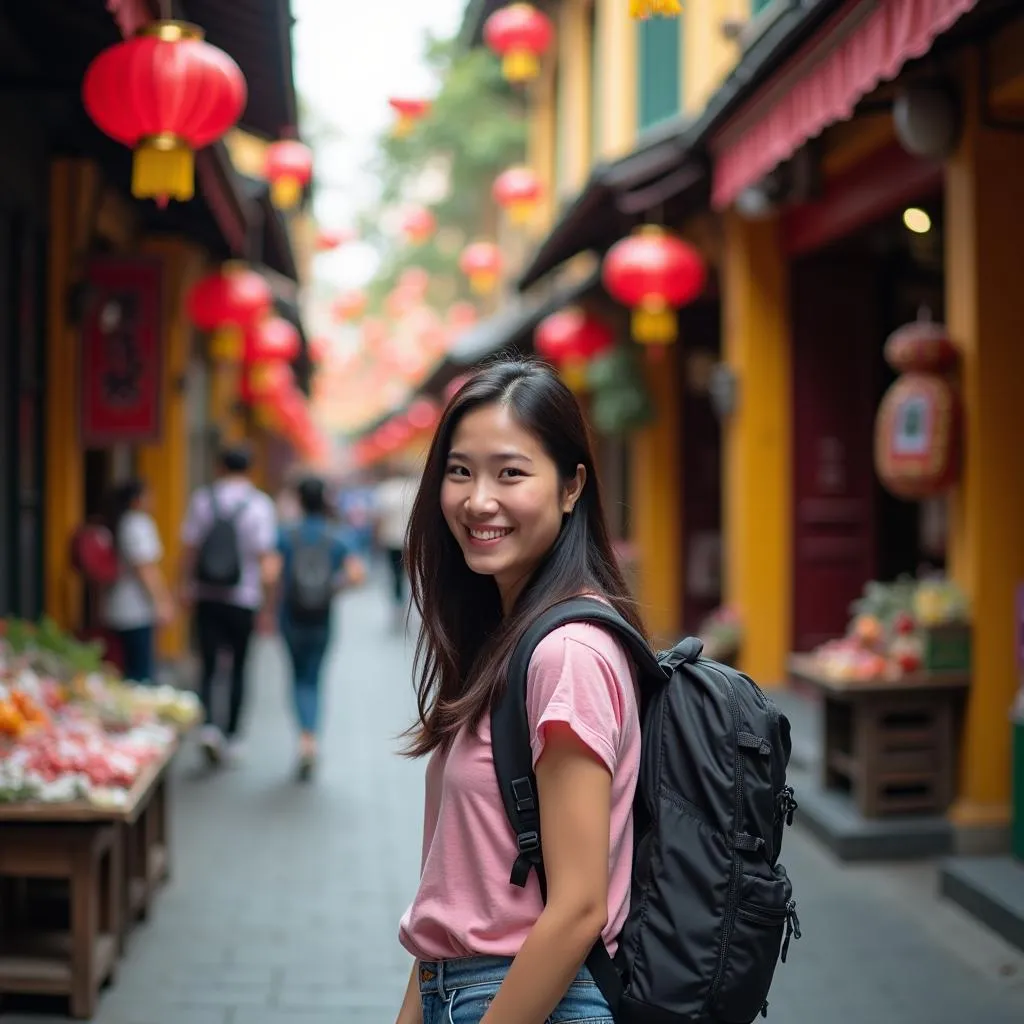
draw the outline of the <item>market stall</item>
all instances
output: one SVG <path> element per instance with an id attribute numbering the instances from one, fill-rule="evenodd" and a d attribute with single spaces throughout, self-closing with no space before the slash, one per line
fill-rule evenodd
<path id="1" fill-rule="evenodd" d="M 8 620 L 0 647 L 0 992 L 68 996 L 71 1016 L 84 1019 L 93 1015 L 100 986 L 113 979 L 130 925 L 147 914 L 155 891 L 170 871 L 168 771 L 183 733 L 198 720 L 199 706 L 195 696 L 169 687 L 141 687 L 125 683 L 102 661 L 98 646 L 79 643 L 47 622 L 38 625 Z"/>
<path id="2" fill-rule="evenodd" d="M 871 582 L 853 608 L 853 615 L 846 636 L 823 644 L 810 653 L 791 655 L 789 667 L 791 679 L 818 692 L 822 701 L 822 781 L 826 789 L 849 792 L 864 818 L 913 813 L 943 814 L 952 802 L 964 697 L 970 684 L 970 627 L 966 601 L 955 585 L 941 579 L 918 581 L 906 579 L 888 584 Z"/>

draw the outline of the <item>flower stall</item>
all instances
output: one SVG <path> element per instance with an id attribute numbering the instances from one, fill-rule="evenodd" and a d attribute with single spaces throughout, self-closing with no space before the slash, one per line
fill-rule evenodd
<path id="1" fill-rule="evenodd" d="M 0 992 L 68 996 L 71 1015 L 83 1019 L 93 1016 L 99 986 L 113 975 L 129 926 L 147 913 L 154 891 L 169 874 L 167 772 L 183 733 L 199 720 L 200 707 L 195 695 L 167 687 L 141 687 L 126 683 L 102 662 L 100 645 L 80 643 L 46 620 L 39 624 L 7 620 L 0 647 Z"/>

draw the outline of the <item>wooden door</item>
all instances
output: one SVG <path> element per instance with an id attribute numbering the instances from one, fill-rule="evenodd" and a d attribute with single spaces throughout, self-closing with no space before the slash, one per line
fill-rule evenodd
<path id="1" fill-rule="evenodd" d="M 870 258 L 862 254 L 819 254 L 794 265 L 792 299 L 794 389 L 793 540 L 794 574 L 793 647 L 803 652 L 823 641 L 843 634 L 849 620 L 849 606 L 876 571 L 876 545 L 874 508 L 873 425 L 877 402 L 879 351 L 882 345 L 877 273 Z"/>

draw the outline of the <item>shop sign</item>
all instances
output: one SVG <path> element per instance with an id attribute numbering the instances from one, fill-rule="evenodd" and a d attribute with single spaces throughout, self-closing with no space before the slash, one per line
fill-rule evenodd
<path id="1" fill-rule="evenodd" d="M 87 305 L 81 331 L 81 436 L 83 448 L 99 448 L 118 443 L 147 443 L 159 440 L 161 425 L 162 352 L 161 267 L 158 262 L 139 259 L 102 259 L 91 260 L 87 273 Z"/>

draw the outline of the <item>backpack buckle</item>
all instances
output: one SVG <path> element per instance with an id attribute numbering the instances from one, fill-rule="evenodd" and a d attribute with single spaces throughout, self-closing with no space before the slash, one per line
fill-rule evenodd
<path id="1" fill-rule="evenodd" d="M 540 840 L 538 831 L 528 831 L 517 834 L 517 845 L 518 849 L 521 854 L 531 853 L 540 849 Z"/>
<path id="2" fill-rule="evenodd" d="M 512 781 L 510 786 L 515 802 L 516 810 L 521 814 L 525 812 L 532 812 L 536 810 L 536 802 L 532 784 L 529 778 L 524 777 Z"/>

